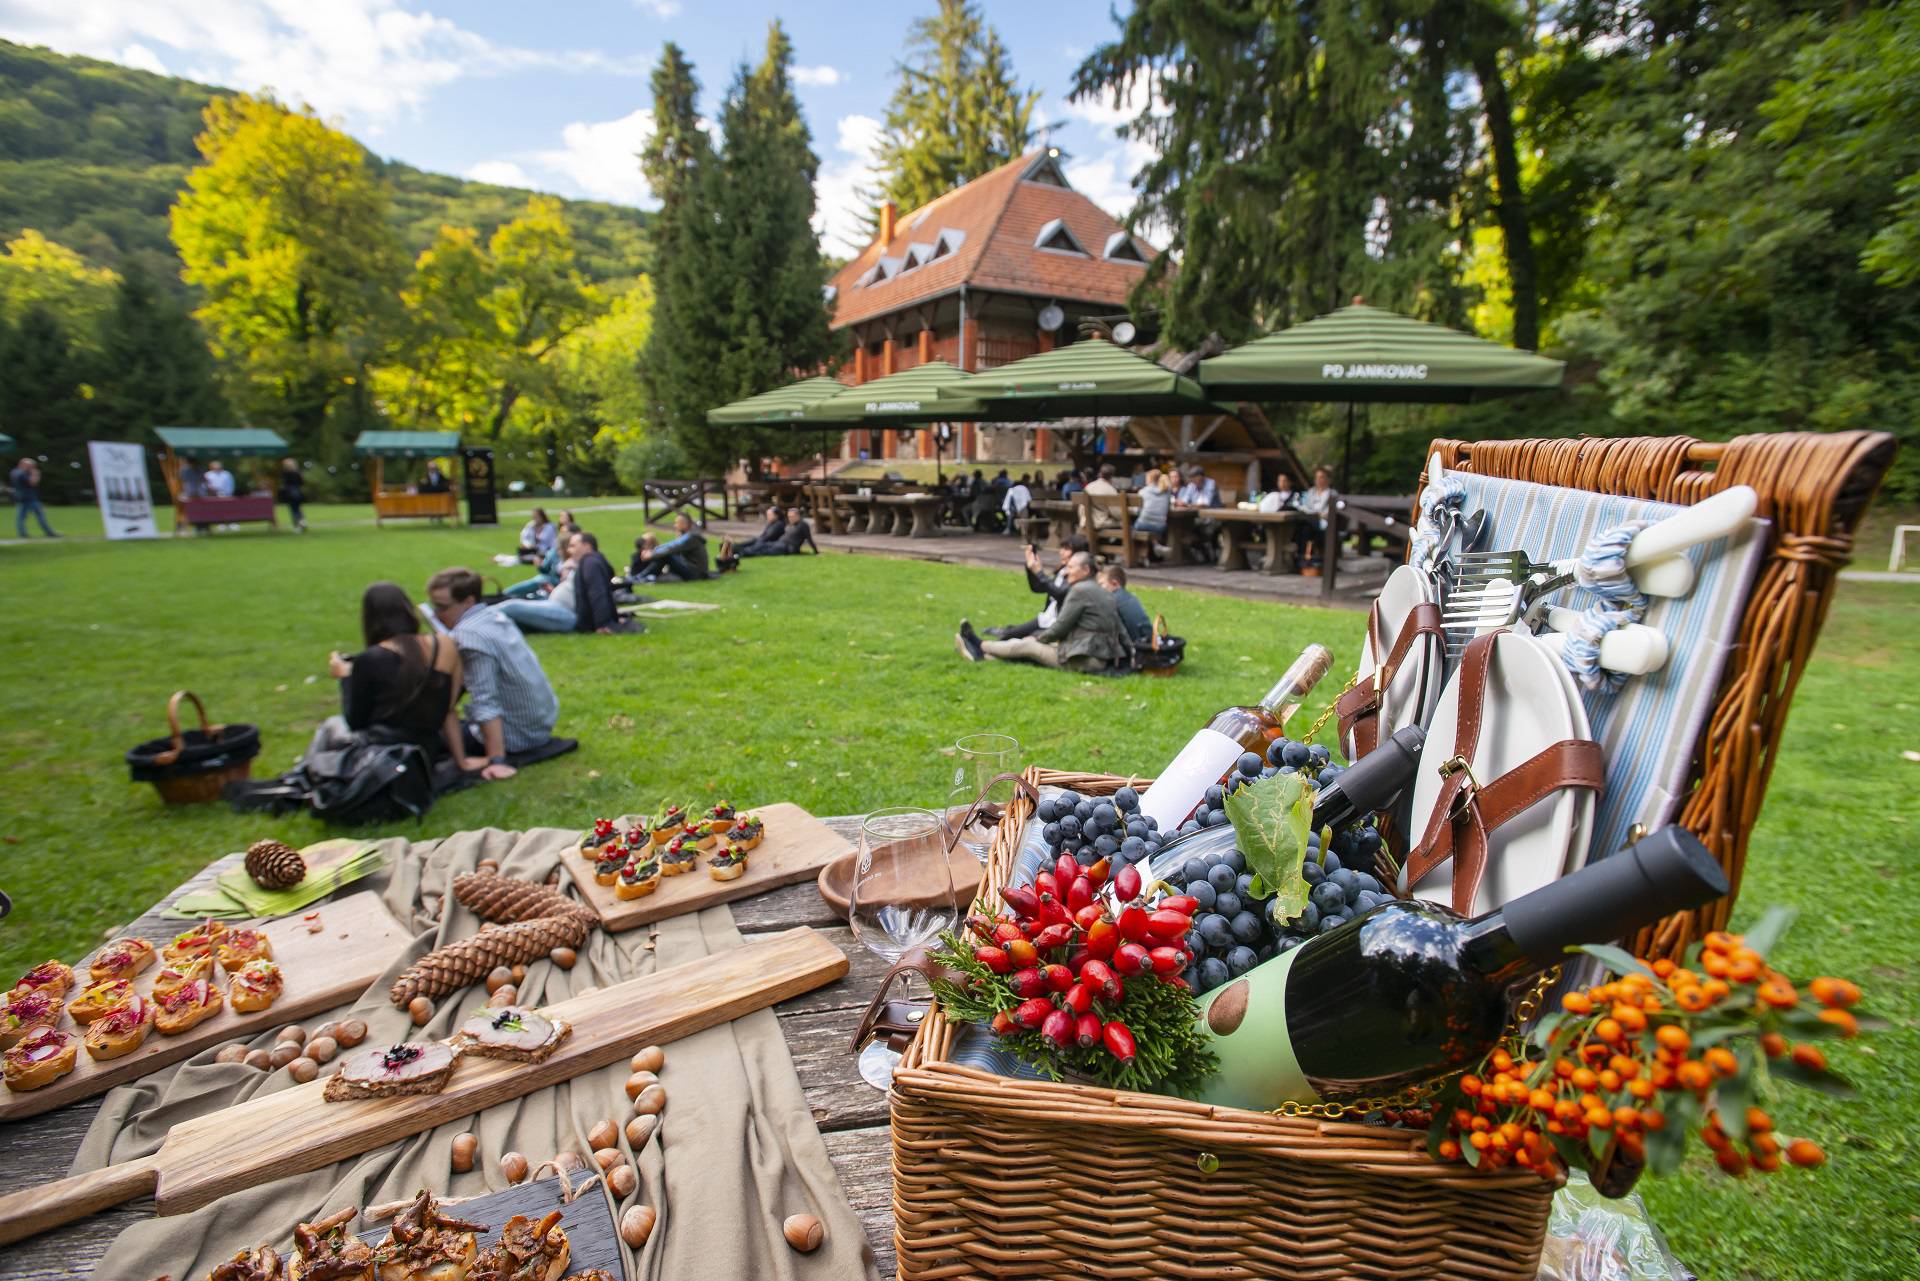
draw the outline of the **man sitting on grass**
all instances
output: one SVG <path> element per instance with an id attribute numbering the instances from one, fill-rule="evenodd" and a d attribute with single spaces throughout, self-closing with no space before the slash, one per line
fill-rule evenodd
<path id="1" fill-rule="evenodd" d="M 785 523 L 779 536 L 771 541 L 748 545 L 740 549 L 740 556 L 797 555 L 805 548 L 810 548 L 817 555 L 820 551 L 813 539 L 809 523 L 805 520 L 801 508 L 791 507 L 786 510 Z"/>
<path id="2" fill-rule="evenodd" d="M 1070 585 L 1055 622 L 1036 637 L 982 642 L 964 618 L 956 635 L 956 650 L 966 659 L 978 662 L 984 658 L 1035 663 L 1044 667 L 1098 673 L 1128 666 L 1132 650 L 1112 594 L 1093 581 L 1093 562 L 1090 553 L 1081 550 L 1071 556 L 1064 571 Z"/>
<path id="3" fill-rule="evenodd" d="M 1117 564 L 1111 564 L 1098 571 L 1097 580 L 1113 597 L 1122 624 L 1131 640 L 1136 644 L 1146 644 L 1152 641 L 1153 624 L 1142 603 L 1126 588 L 1127 577 L 1125 569 Z"/>
<path id="4" fill-rule="evenodd" d="M 464 726 L 468 740 L 477 740 L 488 762 L 480 777 L 491 782 L 511 777 L 516 771 L 508 762 L 509 754 L 530 751 L 548 742 L 557 719 L 558 699 L 537 658 L 519 630 L 500 611 L 481 605 L 482 582 L 478 574 L 462 566 L 435 573 L 428 585 L 429 606 L 439 623 L 448 629 L 462 657 L 464 684 L 470 696 Z"/>
<path id="5" fill-rule="evenodd" d="M 1066 577 L 1066 567 L 1073 554 L 1090 550 L 1085 536 L 1074 534 L 1064 539 L 1058 549 L 1058 567 L 1052 575 L 1046 574 L 1036 548 L 1030 544 L 1025 548 L 1026 574 L 1030 591 L 1044 595 L 1048 598 L 1036 617 L 1015 625 L 987 628 L 986 636 L 996 639 L 1019 639 L 1034 636 L 1053 622 L 1070 585 Z"/>
<path id="6" fill-rule="evenodd" d="M 641 573 L 635 576 L 638 581 L 654 582 L 669 576 L 684 581 L 699 581 L 711 577 L 704 534 L 695 528 L 691 519 L 684 511 L 674 516 L 675 538 L 651 550 L 641 552 Z"/>

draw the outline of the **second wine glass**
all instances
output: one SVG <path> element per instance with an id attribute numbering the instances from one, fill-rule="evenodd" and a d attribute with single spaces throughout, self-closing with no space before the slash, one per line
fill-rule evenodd
<path id="1" fill-rule="evenodd" d="M 948 862 L 943 817 L 926 809 L 899 807 L 875 811 L 863 820 L 857 858 L 849 894 L 849 925 L 856 941 L 892 965 L 912 950 L 931 945 L 960 918 L 960 906 Z M 876 1088 L 888 1089 L 899 1055 L 877 1040 L 863 1049 L 860 1059 L 861 1077 Z"/>

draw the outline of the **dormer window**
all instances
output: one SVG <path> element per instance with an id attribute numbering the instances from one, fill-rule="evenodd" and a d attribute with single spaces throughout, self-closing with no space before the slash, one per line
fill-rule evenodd
<path id="1" fill-rule="evenodd" d="M 1056 218 L 1046 223 L 1035 237 L 1035 248 L 1085 257 L 1089 256 L 1062 219 Z"/>
<path id="2" fill-rule="evenodd" d="M 934 256 L 935 244 L 917 242 L 910 245 L 903 261 L 902 272 L 910 271 L 930 261 Z"/>
<path id="3" fill-rule="evenodd" d="M 1022 176 L 1022 180 L 1071 190 L 1060 166 L 1061 153 L 1055 148 L 1051 148 L 1041 154 Z"/>
<path id="4" fill-rule="evenodd" d="M 881 257 L 859 282 L 863 285 L 876 285 L 898 274 L 902 268 L 902 259 L 898 257 Z"/>
<path id="5" fill-rule="evenodd" d="M 1144 264 L 1147 260 L 1144 255 L 1126 231 L 1116 231 L 1107 239 L 1102 257 L 1109 260 Z"/>
<path id="6" fill-rule="evenodd" d="M 935 241 L 928 261 L 939 258 L 956 251 L 965 243 L 966 233 L 963 229 L 943 228 Z"/>

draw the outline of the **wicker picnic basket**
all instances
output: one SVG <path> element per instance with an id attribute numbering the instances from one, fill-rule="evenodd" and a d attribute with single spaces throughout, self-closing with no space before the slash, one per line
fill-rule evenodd
<path id="1" fill-rule="evenodd" d="M 1213 1107 L 1164 1096 L 1004 1078 L 951 1062 L 959 1029 L 934 1005 L 899 1063 L 891 1095 L 897 1253 L 901 1278 L 1056 1278 L 1089 1269 L 1105 1277 L 1420 1278 L 1424 1281 L 1529 1281 L 1536 1276 L 1551 1190 L 1527 1171 L 1483 1173 L 1429 1159 L 1423 1133 L 1339 1121 L 1331 1107 L 1280 1115 Z M 1752 484 L 1776 535 L 1748 601 L 1739 644 L 1695 755 L 1694 782 L 1679 819 L 1723 859 L 1737 888 L 1749 829 L 1761 803 L 1785 712 L 1825 614 L 1856 523 L 1892 461 L 1893 439 L 1878 433 L 1760 435 L 1712 445 L 1685 438 L 1435 443 L 1448 469 L 1688 504 L 1733 484 Z M 1699 932 L 1725 924 L 1732 897 L 1699 912 L 1670 919 L 1634 942 L 1642 951 L 1675 952 Z M 984 893 L 994 895 L 1009 875 L 1031 802 L 1022 793 L 1007 806 L 993 842 Z M 1027 781 L 1104 795 L 1133 780 L 1033 769 Z"/>
<path id="2" fill-rule="evenodd" d="M 246 724 L 210 724 L 202 701 L 190 691 L 180 690 L 171 695 L 167 705 L 169 735 L 142 743 L 126 752 L 125 759 L 134 782 L 151 782 L 167 805 L 208 803 L 219 799 L 226 784 L 249 777 L 252 762 L 261 748 L 257 727 Z M 200 729 L 182 729 L 178 708 L 183 701 L 191 701 L 199 715 Z"/>

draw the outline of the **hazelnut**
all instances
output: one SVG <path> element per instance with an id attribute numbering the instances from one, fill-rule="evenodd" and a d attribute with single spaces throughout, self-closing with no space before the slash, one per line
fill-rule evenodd
<path id="1" fill-rule="evenodd" d="M 434 1007 L 432 1001 L 424 996 L 416 996 L 409 1003 L 407 1008 L 412 1022 L 418 1026 L 423 1026 L 430 1022 L 434 1015 Z"/>
<path id="2" fill-rule="evenodd" d="M 630 1119 L 624 1129 L 628 1143 L 636 1152 L 644 1147 L 654 1134 L 660 1120 L 656 1115 L 640 1115 Z"/>
<path id="3" fill-rule="evenodd" d="M 635 1115 L 655 1115 L 661 1112 L 667 1104 L 665 1088 L 657 1083 L 646 1086 L 634 1100 L 633 1107 Z"/>
<path id="4" fill-rule="evenodd" d="M 485 983 L 487 991 L 491 994 L 512 981 L 511 969 L 503 964 L 493 968 L 486 976 Z"/>
<path id="5" fill-rule="evenodd" d="M 287 1065 L 288 1073 L 293 1080 L 302 1084 L 313 1081 L 318 1075 L 319 1065 L 312 1059 L 303 1055 L 293 1058 Z"/>
<path id="6" fill-rule="evenodd" d="M 562 1173 L 569 1176 L 588 1169 L 588 1162 L 578 1153 L 571 1150 L 565 1150 L 556 1154 L 553 1160 L 555 1167 Z"/>
<path id="7" fill-rule="evenodd" d="M 815 1250 L 822 1242 L 824 1235 L 823 1227 L 815 1215 L 802 1213 L 790 1216 L 783 1221 L 782 1231 L 789 1245 L 797 1251 L 805 1253 Z"/>
<path id="8" fill-rule="evenodd" d="M 499 860 L 492 858 L 483 858 L 476 863 L 475 868 L 476 872 L 487 873 L 498 873 L 500 866 Z"/>
<path id="9" fill-rule="evenodd" d="M 643 1048 L 634 1055 L 630 1061 L 630 1070 L 635 1071 L 648 1071 L 657 1073 L 664 1067 L 664 1051 L 657 1045 Z"/>
<path id="10" fill-rule="evenodd" d="M 305 1045 L 306 1055 L 319 1063 L 326 1063 L 334 1057 L 338 1050 L 337 1042 L 330 1036 L 315 1036 Z"/>
<path id="11" fill-rule="evenodd" d="M 553 963 L 563 970 L 571 970 L 577 962 L 577 953 L 575 949 L 570 947 L 560 946 L 551 950 L 550 958 Z"/>
<path id="12" fill-rule="evenodd" d="M 630 1099 L 637 1098 L 645 1088 L 658 1082 L 658 1077 L 652 1071 L 638 1071 L 631 1074 L 625 1085 L 625 1092 Z"/>
<path id="13" fill-rule="evenodd" d="M 646 1243 L 655 1225 L 656 1213 L 652 1206 L 636 1205 L 626 1210 L 620 1219 L 619 1229 L 622 1240 L 630 1247 L 637 1249 Z"/>
<path id="14" fill-rule="evenodd" d="M 239 1063 L 244 1062 L 249 1052 L 245 1043 L 235 1043 L 224 1047 L 216 1054 L 215 1061 L 219 1063 Z"/>
<path id="15" fill-rule="evenodd" d="M 255 1049 L 245 1055 L 243 1061 L 248 1066 L 263 1071 L 269 1070 L 273 1065 L 271 1052 L 264 1049 Z"/>
<path id="16" fill-rule="evenodd" d="M 279 1068 L 286 1067 L 296 1059 L 303 1057 L 302 1050 L 299 1045 L 288 1042 L 282 1042 L 274 1047 L 269 1056 L 269 1063 L 272 1068 Z"/>
<path id="17" fill-rule="evenodd" d="M 339 1025 L 336 1021 L 326 1021 L 312 1029 L 310 1039 L 324 1037 L 337 1037 Z"/>
<path id="18" fill-rule="evenodd" d="M 508 1152 L 501 1159 L 501 1172 L 510 1183 L 517 1184 L 525 1180 L 529 1171 L 528 1158 L 517 1152 Z"/>
<path id="19" fill-rule="evenodd" d="M 610 1119 L 603 1118 L 590 1129 L 588 1135 L 589 1145 L 596 1149 L 612 1148 L 617 1145 L 619 1130 L 615 1122 Z"/>
<path id="20" fill-rule="evenodd" d="M 344 1048 L 352 1048 L 362 1042 L 368 1034 L 368 1027 L 364 1020 L 357 1018 L 341 1022 L 335 1035 L 338 1045 Z"/>
<path id="21" fill-rule="evenodd" d="M 494 991 L 488 998 L 487 1005 L 491 1008 L 504 1008 L 515 1004 L 518 999 L 518 991 L 516 986 L 512 984 L 507 984 Z"/>
<path id="22" fill-rule="evenodd" d="M 288 1025 L 279 1029 L 275 1036 L 276 1043 L 287 1043 L 300 1044 L 304 1043 L 308 1035 L 307 1030 L 298 1025 Z"/>
<path id="23" fill-rule="evenodd" d="M 524 982 L 527 971 L 525 964 L 516 964 L 511 967 L 511 980 L 516 985 Z"/>
<path id="24" fill-rule="evenodd" d="M 593 1159 L 596 1166 L 603 1172 L 610 1170 L 617 1165 L 624 1163 L 624 1156 L 617 1148 L 609 1147 L 597 1148 L 593 1153 Z"/>
<path id="25" fill-rule="evenodd" d="M 454 1173 L 466 1173 L 472 1170 L 477 1152 L 478 1140 L 476 1135 L 471 1132 L 462 1132 L 455 1135 L 451 1142 L 450 1163 Z"/>
<path id="26" fill-rule="evenodd" d="M 622 1200 L 631 1195 L 637 1189 L 637 1175 L 631 1166 L 622 1163 L 609 1171 L 606 1177 L 609 1189 L 617 1200 Z"/>

